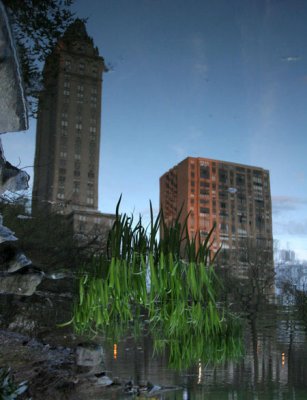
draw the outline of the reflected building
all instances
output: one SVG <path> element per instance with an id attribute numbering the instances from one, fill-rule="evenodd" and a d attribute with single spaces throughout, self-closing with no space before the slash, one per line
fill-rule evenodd
<path id="1" fill-rule="evenodd" d="M 199 232 L 202 240 L 206 238 L 211 229 L 215 225 L 213 249 L 215 252 L 222 244 L 222 248 L 231 251 L 253 246 L 264 246 L 272 251 L 272 215 L 269 171 L 261 168 L 234 163 L 203 158 L 196 158 L 188 157 L 165 173 L 160 179 L 160 205 L 163 210 L 165 218 L 167 224 L 171 224 L 182 208 L 181 221 L 189 214 L 187 225 L 190 238 Z"/>
<path id="2" fill-rule="evenodd" d="M 40 95 L 38 109 L 34 174 L 33 201 L 33 208 L 49 205 L 59 213 L 69 215 L 72 219 L 75 230 L 89 230 L 93 224 L 104 223 L 109 217 L 98 212 L 98 183 L 101 115 L 102 80 L 103 74 L 107 69 L 103 59 L 94 45 L 93 40 L 87 33 L 84 22 L 78 19 L 70 25 L 49 56 L 46 60 L 43 73 L 44 88 Z"/>

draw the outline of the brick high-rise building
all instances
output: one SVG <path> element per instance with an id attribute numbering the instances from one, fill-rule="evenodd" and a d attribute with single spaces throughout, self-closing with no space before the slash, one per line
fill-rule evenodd
<path id="1" fill-rule="evenodd" d="M 72 215 L 75 231 L 89 230 L 88 225 L 98 224 L 101 219 L 105 220 L 104 216 L 98 212 L 98 185 L 101 109 L 102 83 L 103 72 L 107 70 L 103 59 L 94 45 L 93 40 L 87 33 L 84 22 L 77 19 L 68 28 L 63 36 L 58 42 L 50 56 L 46 60 L 43 73 L 44 87 L 39 99 L 36 139 L 36 146 L 34 172 L 33 203 L 33 208 L 49 205 L 59 213 Z"/>
<path id="2" fill-rule="evenodd" d="M 160 204 L 164 212 L 165 219 L 169 225 L 183 206 L 182 219 L 189 213 L 188 230 L 190 236 L 194 236 L 198 231 L 204 240 L 211 228 L 215 225 L 213 250 L 217 250 L 222 243 L 224 249 L 237 250 L 245 240 L 250 240 L 258 247 L 264 243 L 266 247 L 272 248 L 272 216 L 269 172 L 262 168 L 203 158 L 196 158 L 188 157 L 163 175 L 160 179 Z"/>

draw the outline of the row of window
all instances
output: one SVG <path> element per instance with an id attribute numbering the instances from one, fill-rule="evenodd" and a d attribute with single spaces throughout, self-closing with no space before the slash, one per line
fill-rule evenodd
<path id="1" fill-rule="evenodd" d="M 73 63 L 72 62 L 71 60 L 67 59 L 66 59 L 64 63 L 64 67 L 65 71 L 69 71 L 69 72 L 73 70 L 78 73 L 82 75 L 86 73 L 90 73 L 95 76 L 97 76 L 98 72 L 98 66 L 96 65 L 87 65 L 83 62 L 82 61 L 77 64 Z"/>

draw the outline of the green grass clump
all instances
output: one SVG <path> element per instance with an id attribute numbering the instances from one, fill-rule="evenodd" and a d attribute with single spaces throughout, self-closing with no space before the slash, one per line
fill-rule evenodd
<path id="1" fill-rule="evenodd" d="M 129 327 L 133 326 L 135 331 L 141 331 L 140 321 L 147 321 L 146 327 L 153 338 L 156 351 L 169 351 L 171 364 L 180 368 L 200 359 L 220 361 L 231 356 L 238 356 L 242 351 L 240 330 L 238 320 L 223 308 L 217 305 L 217 292 L 221 285 L 214 271 L 211 253 L 211 238 L 213 229 L 209 234 L 205 241 L 201 242 L 199 235 L 190 239 L 187 230 L 187 218 L 182 220 L 179 213 L 177 218 L 170 226 L 166 224 L 162 210 L 155 219 L 150 203 L 151 220 L 148 228 L 144 228 L 141 217 L 135 225 L 133 218 L 119 212 L 119 202 L 116 209 L 116 218 L 108 240 L 107 255 L 93 259 L 92 264 L 83 269 L 83 274 L 79 280 L 79 300 L 75 303 L 73 322 L 75 330 L 79 333 L 100 333 L 108 336 L 117 341 Z M 162 238 L 158 238 L 159 229 L 163 232 Z"/>

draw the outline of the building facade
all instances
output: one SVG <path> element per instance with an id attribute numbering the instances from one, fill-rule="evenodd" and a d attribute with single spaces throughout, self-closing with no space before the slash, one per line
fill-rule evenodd
<path id="1" fill-rule="evenodd" d="M 57 212 L 68 216 L 68 220 L 79 238 L 86 237 L 91 239 L 99 234 L 103 238 L 115 219 L 111 215 L 98 212 L 98 186 L 101 110 L 102 84 L 103 73 L 107 71 L 104 61 L 87 32 L 84 22 L 78 19 L 70 25 L 63 36 L 58 42 L 50 56 L 46 60 L 43 73 L 44 88 L 40 95 L 38 109 L 34 171 L 34 180 L 32 200 L 32 208 L 34 212 L 37 207 L 48 207 Z"/>
<path id="2" fill-rule="evenodd" d="M 84 23 L 80 20 L 76 20 L 67 30 L 46 61 L 44 69 L 44 88 L 39 99 L 34 172 L 33 207 L 49 203 L 66 214 L 74 210 L 93 211 L 98 210 L 98 182 L 99 160 L 101 105 L 102 81 L 103 73 L 106 69 L 103 58 L 99 56 L 98 49 L 94 46 L 93 41 L 88 35 Z"/>
<path id="3" fill-rule="evenodd" d="M 182 207 L 182 220 L 189 214 L 188 223 L 188 231 L 191 238 L 198 232 L 202 239 L 206 238 L 212 227 L 216 226 L 213 233 L 213 250 L 217 250 L 221 246 L 225 249 L 237 249 L 244 243 L 251 242 L 256 246 L 260 246 L 264 243 L 266 247 L 272 247 L 272 216 L 269 171 L 256 167 L 204 158 L 196 158 L 188 157 L 163 175 L 160 179 L 160 205 L 163 210 L 166 223 L 171 224 Z"/>

